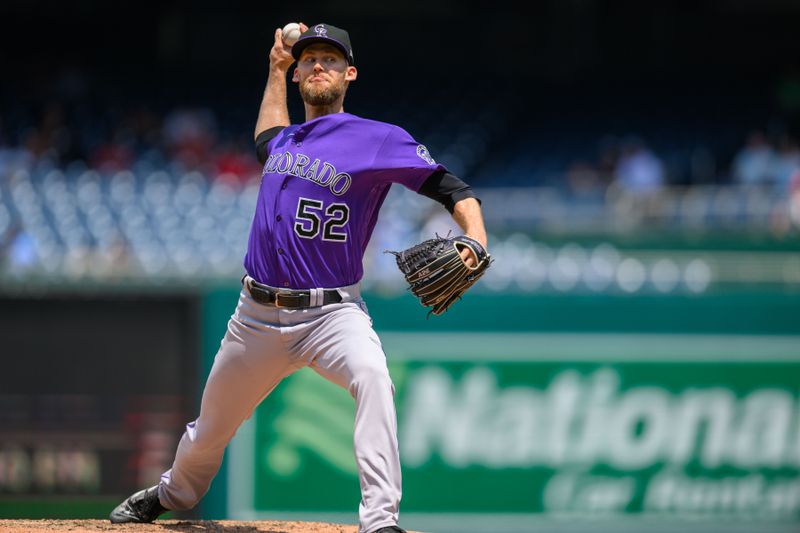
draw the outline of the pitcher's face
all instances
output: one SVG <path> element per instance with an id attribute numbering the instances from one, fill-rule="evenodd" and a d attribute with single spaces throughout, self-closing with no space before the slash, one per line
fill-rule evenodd
<path id="1" fill-rule="evenodd" d="M 298 83 L 301 96 L 307 104 L 316 106 L 329 105 L 344 97 L 349 82 L 356 78 L 356 68 L 349 65 L 341 51 L 332 45 L 319 43 L 308 46 L 303 51 L 297 63 L 292 80 Z"/>

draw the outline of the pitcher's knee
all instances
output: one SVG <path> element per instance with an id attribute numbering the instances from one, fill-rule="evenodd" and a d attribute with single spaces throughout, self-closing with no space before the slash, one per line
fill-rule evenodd
<path id="1" fill-rule="evenodd" d="M 394 393 L 394 387 L 387 368 L 384 364 L 369 364 L 361 367 L 354 373 L 349 388 L 349 390 L 352 395 L 374 388 L 385 388 Z"/>
<path id="2" fill-rule="evenodd" d="M 200 425 L 198 420 L 186 424 L 185 437 L 190 442 L 193 449 L 198 450 L 213 450 L 225 447 L 230 439 L 225 433 L 221 432 L 210 431 L 207 427 Z"/>

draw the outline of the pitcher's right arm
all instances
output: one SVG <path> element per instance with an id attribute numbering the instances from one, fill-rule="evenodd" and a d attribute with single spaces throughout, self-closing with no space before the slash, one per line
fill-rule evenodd
<path id="1" fill-rule="evenodd" d="M 295 61 L 289 49 L 285 47 L 282 38 L 282 31 L 279 27 L 275 32 L 275 40 L 269 56 L 270 61 L 268 79 L 261 104 L 254 132 L 254 139 L 258 139 L 258 135 L 274 127 L 285 127 L 290 125 L 287 103 L 287 87 L 286 78 L 288 70 Z M 301 23 L 301 32 L 305 32 L 308 27 Z"/>

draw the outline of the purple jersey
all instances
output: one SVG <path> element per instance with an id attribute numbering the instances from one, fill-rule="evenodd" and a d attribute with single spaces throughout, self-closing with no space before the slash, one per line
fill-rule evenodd
<path id="1" fill-rule="evenodd" d="M 267 144 L 267 159 L 263 169 L 262 180 L 244 264 L 247 273 L 257 281 L 273 286 L 299 289 L 347 286 L 358 282 L 363 274 L 362 258 L 375 225 L 379 211 L 392 183 L 399 183 L 416 192 L 433 172 L 446 169 L 432 159 L 426 148 L 418 143 L 404 129 L 385 123 L 366 119 L 347 113 L 335 113 L 285 128 Z"/>

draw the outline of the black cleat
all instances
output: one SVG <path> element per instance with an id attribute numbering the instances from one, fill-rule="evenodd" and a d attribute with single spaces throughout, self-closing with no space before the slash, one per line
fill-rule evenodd
<path id="1" fill-rule="evenodd" d="M 397 526 L 387 526 L 379 529 L 373 532 L 374 533 L 406 533 L 406 531 L 402 529 Z"/>
<path id="2" fill-rule="evenodd" d="M 109 518 L 112 523 L 148 523 L 152 522 L 159 516 L 169 510 L 161 506 L 158 496 L 158 485 L 157 485 L 133 494 L 112 511 Z"/>

